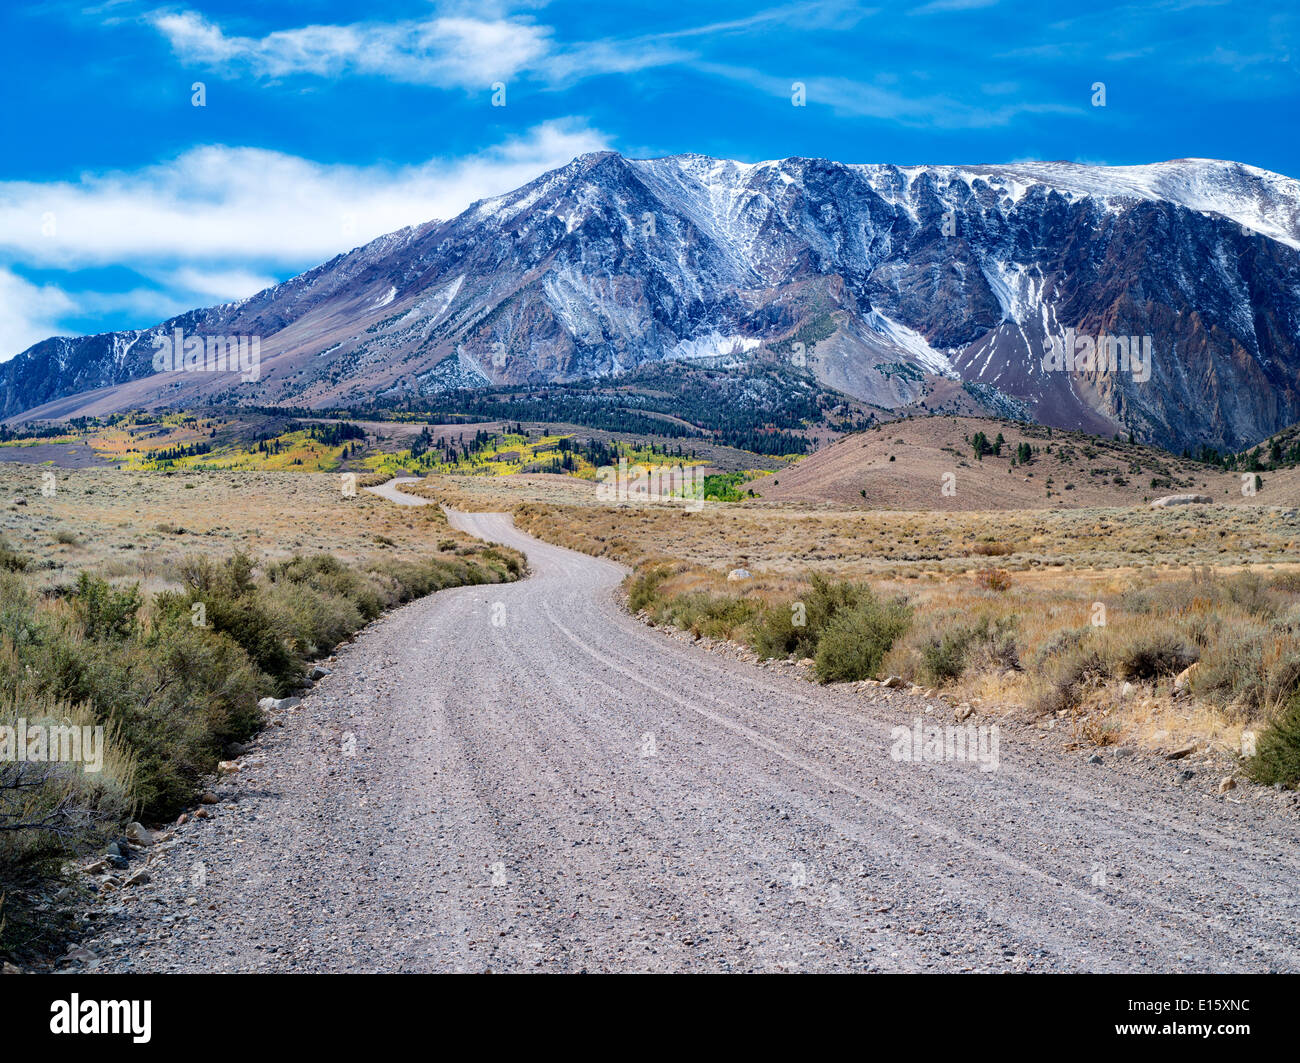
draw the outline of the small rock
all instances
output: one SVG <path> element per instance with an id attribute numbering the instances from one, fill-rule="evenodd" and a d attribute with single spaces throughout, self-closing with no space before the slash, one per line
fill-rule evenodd
<path id="1" fill-rule="evenodd" d="M 225 775 L 239 773 L 240 767 L 235 761 L 221 761 L 218 765 L 218 773 Z"/>
<path id="2" fill-rule="evenodd" d="M 1199 743 L 1193 742 L 1188 745 L 1166 754 L 1166 759 L 1171 760 L 1177 760 L 1182 759 L 1195 752 L 1199 747 Z"/>
<path id="3" fill-rule="evenodd" d="M 810 667 L 814 665 L 814 658 L 806 657 L 799 660 L 797 665 L 800 667 Z"/>
<path id="4" fill-rule="evenodd" d="M 123 886 L 128 887 L 146 884 L 150 881 L 151 877 L 147 870 L 143 869 L 139 869 L 124 880 Z"/>
<path id="5" fill-rule="evenodd" d="M 974 709 L 971 704 L 964 702 L 958 705 L 954 711 L 954 718 L 956 722 L 962 722 L 974 714 Z"/>
<path id="6" fill-rule="evenodd" d="M 200 803 L 204 805 L 211 805 L 219 803 L 219 799 L 215 794 L 210 791 L 207 791 L 202 794 L 199 799 Z"/>
<path id="7" fill-rule="evenodd" d="M 155 839 L 151 832 L 150 832 L 139 823 L 135 821 L 128 823 L 126 830 L 126 836 L 128 840 L 137 845 L 147 847 L 155 844 Z"/>
<path id="8" fill-rule="evenodd" d="M 189 817 L 188 813 L 183 813 L 178 816 L 176 822 L 178 826 L 183 825 L 189 821 Z"/>
<path id="9" fill-rule="evenodd" d="M 331 670 L 318 665 L 311 670 L 310 677 L 313 681 L 318 681 L 323 678 L 332 674 Z"/>
<path id="10" fill-rule="evenodd" d="M 98 959 L 95 953 L 83 947 L 74 945 L 70 947 L 63 957 L 64 962 L 73 963 L 91 963 Z"/>
<path id="11" fill-rule="evenodd" d="M 24 973 L 22 969 L 11 963 L 6 961 L 0 969 L 0 974 L 20 974 Z"/>
<path id="12" fill-rule="evenodd" d="M 727 577 L 727 582 L 737 582 L 747 580 L 752 578 L 751 573 L 747 570 L 743 568 L 737 568 L 730 571 Z"/>
<path id="13" fill-rule="evenodd" d="M 1128 698 L 1137 690 L 1133 683 L 1125 681 L 1120 690 L 1120 698 Z"/>
<path id="14" fill-rule="evenodd" d="M 28 503 L 25 497 L 21 496 L 16 496 L 13 500 L 13 505 L 18 506 L 26 506 Z"/>
<path id="15" fill-rule="evenodd" d="M 902 678 L 896 675 L 890 675 L 884 680 L 883 680 L 881 685 L 887 688 L 894 689 L 901 687 L 903 683 Z"/>
<path id="16" fill-rule="evenodd" d="M 1094 765 L 1099 765 L 1105 763 L 1103 758 L 1099 753 L 1095 753 L 1088 758 L 1087 763 Z"/>
<path id="17" fill-rule="evenodd" d="M 1222 779 L 1218 785 L 1218 793 L 1223 794 L 1236 787 L 1237 783 L 1234 777 L 1229 776 Z"/>

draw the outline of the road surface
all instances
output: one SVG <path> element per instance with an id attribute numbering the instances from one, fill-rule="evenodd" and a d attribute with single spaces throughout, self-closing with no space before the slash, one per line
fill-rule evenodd
<path id="1" fill-rule="evenodd" d="M 520 583 L 446 590 L 385 616 L 339 652 L 332 674 L 220 784 L 211 818 L 180 827 L 151 865 L 154 881 L 122 892 L 93 948 L 103 970 L 360 971 L 1300 971 L 1300 819 L 1282 797 L 1243 786 L 1226 798 L 1179 787 L 1178 765 L 1105 755 L 1100 766 L 1060 749 L 1060 736 L 1003 729 L 996 772 L 968 762 L 910 763 L 892 759 L 893 727 L 950 720 L 943 705 L 885 689 L 821 688 L 787 673 L 730 660 L 641 625 L 618 606 L 621 567 L 530 539 L 501 514 L 449 514 L 458 528 L 526 551 L 533 573 Z"/>

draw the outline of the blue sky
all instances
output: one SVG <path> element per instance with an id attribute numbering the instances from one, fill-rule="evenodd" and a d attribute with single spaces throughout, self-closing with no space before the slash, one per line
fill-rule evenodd
<path id="1" fill-rule="evenodd" d="M 508 190 L 584 151 L 611 148 L 637 157 L 690 151 L 751 161 L 802 154 L 855 162 L 974 163 L 1036 158 L 1124 165 L 1190 156 L 1235 159 L 1300 178 L 1299 14 L 1286 2 L 1028 3 L 1005 0 L 922 0 L 874 5 L 829 2 L 753 3 L 435 3 L 427 1 L 155 4 L 121 0 L 90 4 L 11 2 L 0 13 L 0 205 L 0 360 L 47 336 L 146 326 L 181 310 L 238 298 L 402 225 L 453 215 L 475 199 Z M 794 83 L 804 85 L 806 106 L 792 105 Z M 1105 107 L 1093 105 L 1096 82 L 1105 83 Z M 497 83 L 505 85 L 504 106 L 492 106 Z M 203 106 L 195 106 L 194 83 L 203 83 Z"/>

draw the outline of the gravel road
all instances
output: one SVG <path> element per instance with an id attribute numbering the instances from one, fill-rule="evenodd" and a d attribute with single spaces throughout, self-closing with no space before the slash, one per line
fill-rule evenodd
<path id="1" fill-rule="evenodd" d="M 517 584 L 447 590 L 393 612 L 344 647 L 302 707 L 280 713 L 235 773 L 213 786 L 219 801 L 152 849 L 151 882 L 112 893 L 89 945 L 103 971 L 1300 971 L 1300 818 L 1286 796 L 1243 786 L 1223 797 L 1179 785 L 1181 764 L 1104 754 L 1101 765 L 1062 750 L 1060 737 L 1025 728 L 1001 729 L 996 772 L 968 762 L 910 763 L 891 759 L 892 727 L 952 720 L 949 707 L 885 688 L 817 687 L 789 673 L 729 660 L 641 625 L 618 606 L 619 566 L 538 542 L 497 514 L 450 514 L 455 526 L 527 552 L 533 575 Z"/>

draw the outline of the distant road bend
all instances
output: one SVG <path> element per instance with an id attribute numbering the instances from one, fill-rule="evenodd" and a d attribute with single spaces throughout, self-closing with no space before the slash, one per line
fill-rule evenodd
<path id="1" fill-rule="evenodd" d="M 406 606 L 363 631 L 286 726 L 269 729 L 256 763 L 235 776 L 237 799 L 214 806 L 216 817 L 181 828 L 154 890 L 183 914 L 167 929 L 136 929 L 134 970 L 483 971 L 962 971 L 1300 971 L 1300 822 L 1272 801 L 1227 800 L 1178 788 L 1173 765 L 1089 764 L 1054 741 L 1013 729 L 1001 733 L 999 771 L 968 763 L 913 764 L 891 760 L 891 729 L 925 713 L 926 701 L 884 689 L 823 688 L 669 639 L 623 613 L 616 598 L 622 567 L 543 543 L 515 529 L 508 515 L 449 513 L 456 528 L 527 552 L 533 574 L 517 584 L 447 590 Z M 198 904 L 180 907 L 197 889 L 181 878 L 196 861 L 210 869 Z M 338 754 L 352 734 L 355 756 Z"/>

